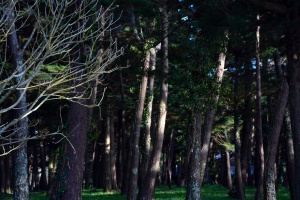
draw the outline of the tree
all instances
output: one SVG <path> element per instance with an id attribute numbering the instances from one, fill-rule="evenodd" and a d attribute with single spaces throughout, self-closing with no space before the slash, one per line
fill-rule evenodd
<path id="1" fill-rule="evenodd" d="M 161 46 L 163 55 L 161 63 L 162 68 L 161 72 L 160 87 L 159 113 L 158 121 L 158 125 L 156 134 L 153 140 L 153 150 L 152 150 L 149 164 L 143 184 L 139 191 L 138 199 L 143 200 L 152 199 L 154 196 L 154 190 L 156 178 L 158 172 L 161 155 L 164 136 L 166 120 L 167 112 L 168 87 L 168 81 L 167 77 L 169 69 L 168 50 L 169 50 L 168 37 L 168 13 L 167 6 L 166 2 L 162 1 L 163 2 L 161 15 L 162 23 L 161 25 L 162 29 L 162 42 Z"/>
<path id="2" fill-rule="evenodd" d="M 75 101 L 78 99 L 84 99 L 83 95 L 78 93 L 76 90 L 87 91 L 82 85 L 88 83 L 104 72 L 106 67 L 122 52 L 114 47 L 105 52 L 98 52 L 96 42 L 100 37 L 103 32 L 108 31 L 113 21 L 112 15 L 109 15 L 105 18 L 108 23 L 106 27 L 101 29 L 95 29 L 101 16 L 108 12 L 102 7 L 96 11 L 93 10 L 99 5 L 92 2 L 82 2 L 76 8 L 75 1 L 45 2 L 32 1 L 27 3 L 20 1 L 1 1 L 1 19 L 0 23 L 3 28 L 1 34 L 1 44 L 4 50 L 1 54 L 2 64 L 2 69 L 7 69 L 8 74 L 1 69 L 1 97 L 0 101 L 9 104 L 10 98 L 14 98 L 14 92 L 17 91 L 15 102 L 0 110 L 0 114 L 6 114 L 17 108 L 18 112 L 18 117 L 8 122 L 1 125 L 1 140 L 6 141 L 0 145 L 14 144 L 17 150 L 15 162 L 16 170 L 15 199 L 28 199 L 27 170 L 27 156 L 26 151 L 28 124 L 27 119 L 28 115 L 40 108 L 43 103 L 49 100 L 60 99 L 64 99 Z M 79 67 L 74 67 L 73 55 L 76 55 L 76 50 L 80 45 L 85 51 L 85 58 Z M 56 74 L 48 76 L 45 72 L 48 66 L 54 63 L 60 65 L 62 70 Z M 26 102 L 26 94 L 38 88 L 39 92 L 30 102 Z M 9 51 L 13 56 L 14 70 L 10 69 Z M 40 4 L 41 4 L 48 9 L 41 9 Z M 101 53 L 102 61 L 97 60 Z M 9 142 L 13 136 L 15 138 L 13 142 Z M 110 46 L 115 46 L 113 40 Z M 17 128 L 12 129 L 16 124 Z M 69 82 L 74 82 L 70 86 Z M 72 12 L 69 11 L 74 8 Z"/>

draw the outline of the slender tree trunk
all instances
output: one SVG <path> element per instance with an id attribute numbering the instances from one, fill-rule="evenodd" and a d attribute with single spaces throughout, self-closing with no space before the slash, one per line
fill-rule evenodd
<path id="1" fill-rule="evenodd" d="M 125 106 L 124 87 L 122 75 L 120 70 L 119 72 L 120 86 L 121 105 L 119 122 L 120 128 L 120 133 L 119 137 L 120 141 L 119 152 L 119 166 L 118 173 L 119 171 L 117 178 L 118 176 L 119 187 L 122 187 L 121 190 L 122 190 L 123 186 L 124 172 L 125 174 L 126 164 L 125 166 L 126 161 L 127 149 L 127 145 L 128 135 L 126 134 L 125 125 Z"/>
<path id="2" fill-rule="evenodd" d="M 203 180 L 206 167 L 209 148 L 211 137 L 212 127 L 214 118 L 216 111 L 214 107 L 210 107 L 206 114 L 206 117 L 203 141 L 201 152 L 200 157 L 201 155 L 200 161 L 201 165 L 200 169 L 201 185 L 202 185 Z M 224 71 L 225 63 L 226 56 L 225 53 L 220 53 L 219 56 L 219 63 L 220 63 L 216 70 L 216 74 L 217 80 L 216 84 L 218 84 L 218 90 L 221 86 L 221 83 Z M 214 96 L 214 106 L 216 106 L 218 103 L 219 96 L 218 91 L 217 92 Z"/>
<path id="3" fill-rule="evenodd" d="M 142 78 L 140 87 L 140 91 L 139 98 L 137 106 L 136 111 L 134 126 L 132 134 L 130 150 L 131 152 L 131 162 L 129 174 L 129 185 L 127 197 L 128 200 L 135 200 L 136 198 L 137 188 L 138 182 L 138 177 L 139 155 L 139 147 L 140 131 L 143 113 L 144 107 L 145 98 L 147 89 L 148 74 L 150 62 L 150 52 L 147 52 L 144 65 L 142 74 Z"/>
<path id="4" fill-rule="evenodd" d="M 111 139 L 110 134 L 111 136 L 110 121 L 110 117 L 108 113 L 107 112 L 106 121 L 105 146 L 105 185 L 104 192 L 108 192 L 112 190 L 111 167 Z"/>
<path id="5" fill-rule="evenodd" d="M 186 152 L 185 154 L 183 163 L 181 163 L 178 171 L 177 182 L 177 186 L 179 187 L 183 187 L 181 186 L 185 185 L 187 175 L 188 171 L 188 165 L 190 161 L 190 157 L 192 150 L 193 147 L 192 142 L 192 135 L 189 135 L 189 137 L 187 143 Z M 192 130 L 188 130 L 186 131 L 192 133 Z"/>
<path id="6" fill-rule="evenodd" d="M 12 194 L 13 192 L 12 183 L 11 185 L 11 181 L 13 177 L 12 171 L 13 172 L 12 160 L 12 156 L 13 155 L 9 154 L 5 156 L 4 157 L 4 163 L 6 171 L 5 182 L 5 193 L 8 194 Z"/>
<path id="7" fill-rule="evenodd" d="M 201 117 L 202 117 L 201 113 L 197 110 L 195 108 L 194 114 L 194 118 L 192 136 L 192 151 L 189 164 L 189 171 L 187 179 L 186 200 L 200 200 L 201 198 L 201 194 L 200 190 L 201 190 L 200 168 L 200 163 L 201 143 L 201 128 L 202 122 Z"/>
<path id="8" fill-rule="evenodd" d="M 292 135 L 291 124 L 289 108 L 286 108 L 285 117 L 285 126 L 286 134 L 287 142 L 286 140 L 287 152 L 287 172 L 289 188 L 290 192 L 291 200 L 296 200 L 295 195 L 295 187 L 294 189 L 295 183 L 295 178 L 294 159 L 294 147 Z"/>
<path id="9" fill-rule="evenodd" d="M 117 190 L 118 188 L 117 184 L 116 167 L 116 155 L 115 136 L 114 120 L 114 116 L 110 116 L 110 150 L 111 172 L 111 178 L 112 190 Z"/>
<path id="10" fill-rule="evenodd" d="M 45 148 L 45 144 L 44 140 L 41 140 L 40 143 L 40 151 L 41 167 L 41 172 L 40 185 L 40 189 L 42 190 L 46 190 L 48 185 L 47 183 L 46 172 L 46 161 Z"/>
<path id="11" fill-rule="evenodd" d="M 32 158 L 33 165 L 32 170 L 32 174 L 31 189 L 36 190 L 36 191 L 40 189 L 39 184 L 40 182 L 38 168 L 39 167 L 38 160 L 38 152 L 37 154 L 38 147 L 36 143 L 34 143 L 33 145 L 32 143 L 33 150 L 32 148 L 32 152 L 33 160 Z"/>
<path id="12" fill-rule="evenodd" d="M 154 198 L 154 190 L 156 177 L 159 169 L 159 164 L 161 156 L 165 129 L 167 110 L 168 86 L 167 78 L 168 72 L 169 63 L 168 56 L 168 15 L 167 6 L 165 2 L 162 6 L 162 12 L 161 16 L 162 22 L 162 50 L 163 54 L 162 61 L 162 70 L 160 92 L 159 112 L 158 125 L 158 129 L 155 136 L 153 140 L 153 148 L 151 154 L 151 156 L 147 173 L 144 183 L 139 191 L 138 200 L 149 200 Z"/>
<path id="13" fill-rule="evenodd" d="M 230 167 L 231 169 L 230 160 L 230 155 L 228 150 L 225 151 L 226 159 L 226 171 L 227 179 L 226 177 L 227 183 L 227 187 L 230 191 L 232 188 L 232 181 Z"/>
<path id="14" fill-rule="evenodd" d="M 24 89 L 25 85 L 22 84 L 22 80 L 25 75 L 20 76 L 16 76 L 15 80 L 16 84 L 19 84 L 19 88 L 16 92 L 16 98 L 21 99 L 17 107 L 17 119 L 19 119 L 16 132 L 14 136 L 19 143 L 16 144 L 20 146 L 14 151 L 14 170 L 15 168 L 14 177 L 14 200 L 25 200 L 29 199 L 28 173 L 27 167 L 28 163 L 27 154 L 27 148 L 28 126 L 28 117 L 24 117 L 27 111 L 26 89 Z M 12 1 L 8 7 L 9 11 L 7 16 L 8 40 L 11 50 L 14 67 L 18 74 L 22 74 L 26 70 L 23 61 L 23 57 L 24 51 L 19 45 L 16 26 L 15 28 L 16 15 L 14 11 L 14 2 Z"/>
<path id="15" fill-rule="evenodd" d="M 257 105 L 256 112 L 257 110 L 256 123 L 256 146 L 259 158 L 259 170 L 255 173 L 257 173 L 257 180 L 258 182 L 256 184 L 257 188 L 255 196 L 255 200 L 260 200 L 262 196 L 263 192 L 264 166 L 264 151 L 263 144 L 262 123 L 262 117 L 261 98 L 262 94 L 261 93 L 261 88 L 260 57 L 260 40 L 259 42 L 260 36 L 260 26 L 257 26 L 256 37 L 256 77 L 257 79 L 256 84 L 257 90 L 256 101 Z M 260 20 L 259 13 L 257 17 L 258 22 Z"/>
<path id="16" fill-rule="evenodd" d="M 141 164 L 141 181 L 142 183 L 145 178 L 145 176 L 148 169 L 151 145 L 151 135 L 152 115 L 152 110 L 154 95 L 154 81 L 155 77 L 154 72 L 156 64 L 156 58 L 157 50 L 158 52 L 161 48 L 161 44 L 159 44 L 154 48 L 150 49 L 150 64 L 148 90 L 147 106 L 146 111 L 146 127 L 144 139 L 145 146 Z"/>
<path id="17" fill-rule="evenodd" d="M 238 129 L 239 127 L 238 105 L 238 80 L 238 72 L 236 72 L 235 76 L 234 95 L 234 123 L 235 143 L 235 174 L 237 195 L 239 199 L 243 200 L 247 199 L 245 197 L 245 190 L 244 188 L 245 186 L 243 182 L 241 166 L 241 146 L 240 133 Z"/>
<path id="18" fill-rule="evenodd" d="M 244 108 L 242 116 L 243 120 L 243 127 L 241 131 L 241 166 L 243 181 L 246 185 L 249 181 L 250 183 L 250 178 L 251 174 L 247 172 L 249 172 L 249 170 L 251 162 L 252 135 L 253 131 L 252 129 L 253 125 L 252 111 L 253 107 L 251 101 L 252 96 L 250 90 L 251 92 L 252 77 L 252 73 L 250 73 L 250 71 L 249 66 L 245 66 L 245 76 L 244 81 L 245 79 L 244 88 L 245 93 L 244 97 L 245 101 L 244 104 Z M 241 65 L 237 65 L 238 67 Z"/>
<path id="19" fill-rule="evenodd" d="M 170 190 L 171 188 L 172 190 L 172 164 L 174 148 L 175 136 L 175 132 L 174 128 L 173 128 L 170 134 L 169 141 L 169 143 L 167 147 L 167 182 Z"/>

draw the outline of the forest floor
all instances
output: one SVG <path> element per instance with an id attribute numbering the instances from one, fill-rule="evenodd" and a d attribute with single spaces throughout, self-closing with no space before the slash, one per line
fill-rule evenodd
<path id="1" fill-rule="evenodd" d="M 228 197 L 228 192 L 227 188 L 225 188 L 219 185 L 211 185 L 205 184 L 202 189 L 202 200 L 229 200 L 234 198 Z M 171 191 L 167 186 L 157 187 L 155 194 L 156 200 L 185 200 L 185 187 L 180 188 L 174 185 Z M 84 200 L 96 200 L 100 199 L 111 200 L 125 200 L 126 198 L 125 196 L 121 196 L 119 192 L 104 193 L 102 189 L 95 189 L 91 188 L 93 189 L 84 190 L 82 195 Z M 280 187 L 277 196 L 277 200 L 289 200 L 290 198 L 289 192 L 288 188 Z M 42 192 L 35 192 L 30 195 L 30 200 L 47 200 L 46 194 Z M 254 199 L 255 193 L 255 187 L 246 187 L 246 195 L 247 199 Z M 11 200 L 13 195 L 6 195 L 0 194 L 0 200 Z"/>

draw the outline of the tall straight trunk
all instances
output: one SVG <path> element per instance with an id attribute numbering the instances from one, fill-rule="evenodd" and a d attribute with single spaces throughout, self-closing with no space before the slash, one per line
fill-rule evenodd
<path id="1" fill-rule="evenodd" d="M 250 66 L 246 65 L 245 70 L 245 76 L 244 81 L 245 79 L 244 88 L 244 100 L 245 98 L 244 104 L 244 108 L 242 114 L 243 123 L 243 127 L 241 131 L 241 166 L 243 181 L 246 185 L 249 181 L 250 183 L 250 178 L 251 174 L 247 172 L 249 172 L 250 165 L 251 161 L 252 135 L 253 129 L 252 131 L 253 124 L 252 111 L 253 107 L 251 101 L 252 97 L 251 90 L 252 78 L 252 74 L 250 71 Z M 236 66 L 240 67 L 240 63 Z"/>
<path id="2" fill-rule="evenodd" d="M 32 152 L 33 160 L 32 158 L 33 165 L 32 170 L 32 174 L 31 189 L 35 190 L 39 190 L 40 189 L 39 185 L 40 181 L 38 169 L 39 165 L 38 164 L 38 155 L 37 150 L 38 152 L 38 147 L 36 143 L 32 144 Z"/>
<path id="3" fill-rule="evenodd" d="M 64 200 L 72 199 L 75 200 L 81 200 L 82 183 L 84 166 L 84 157 L 86 149 L 88 126 L 89 119 L 88 116 L 88 108 L 82 105 L 86 105 L 86 100 L 82 99 L 80 103 L 74 102 L 71 103 L 70 112 L 69 126 L 68 131 L 69 140 L 72 146 L 68 143 L 66 144 L 66 148 L 64 152 L 64 168 L 60 169 L 63 170 L 66 175 L 65 186 L 66 188 L 61 199 Z M 79 90 L 81 91 L 77 91 L 82 94 L 85 91 Z"/>
<path id="4" fill-rule="evenodd" d="M 285 112 L 285 110 L 288 98 L 289 90 L 288 84 L 286 78 L 284 78 L 282 84 L 277 102 L 276 107 L 272 115 L 270 131 L 268 138 L 268 142 L 267 157 L 266 161 L 265 182 L 265 199 L 268 200 L 275 200 L 276 198 L 276 168 L 275 170 L 276 157 L 279 141 L 282 124 Z"/>
<path id="5" fill-rule="evenodd" d="M 105 177 L 105 186 L 104 191 L 107 192 L 111 191 L 112 189 L 111 164 L 111 139 L 110 118 L 109 114 L 107 112 L 106 120 L 106 124 L 105 141 Z"/>
<path id="6" fill-rule="evenodd" d="M 154 190 L 156 177 L 158 173 L 159 168 L 159 164 L 161 156 L 165 129 L 167 110 L 168 86 L 167 77 L 169 68 L 168 51 L 168 14 L 166 2 L 163 1 L 161 17 L 162 21 L 162 51 L 163 55 L 162 60 L 162 70 L 160 86 L 160 98 L 159 107 L 158 128 L 156 134 L 153 140 L 153 148 L 151 154 L 148 170 L 145 178 L 144 183 L 139 191 L 138 199 L 143 200 L 148 200 L 154 198 Z"/>
<path id="7" fill-rule="evenodd" d="M 203 181 L 203 180 L 207 162 L 207 160 L 209 149 L 211 138 L 212 127 L 216 110 L 215 106 L 218 104 L 219 96 L 218 92 L 217 90 L 213 97 L 214 99 L 214 105 L 211 105 L 206 114 L 205 120 L 205 124 L 203 140 L 200 157 L 200 161 L 201 165 L 200 168 L 200 172 L 201 186 Z M 225 64 L 226 54 L 222 52 L 222 53 L 219 54 L 219 65 L 216 69 L 216 74 L 217 80 L 216 84 L 218 84 L 218 90 L 221 86 L 221 84 L 224 71 Z"/>
<path id="8" fill-rule="evenodd" d="M 294 152 L 294 168 L 296 176 L 295 177 L 295 199 L 300 199 L 300 164 L 300 103 L 300 80 L 299 76 L 300 72 L 300 29 L 299 24 L 300 20 L 299 11 L 299 1 L 292 1 L 295 2 L 288 7 L 287 18 L 287 22 L 289 26 L 287 33 L 287 57 L 288 61 L 287 72 L 287 77 L 289 85 L 290 91 L 289 95 L 290 105 L 290 112 L 292 132 L 293 136 Z"/>
<path id="9" fill-rule="evenodd" d="M 50 188 L 49 187 L 47 192 L 48 194 L 50 193 L 50 189 L 54 181 L 54 176 L 55 170 L 57 163 L 58 150 L 52 142 L 50 142 L 49 151 L 49 156 L 48 173 L 48 184 Z"/>
<path id="10" fill-rule="evenodd" d="M 256 146 L 259 159 L 259 170 L 255 173 L 257 173 L 257 181 L 256 185 L 257 189 L 255 195 L 255 200 L 260 200 L 262 196 L 263 192 L 264 167 L 264 151 L 263 144 L 262 123 L 262 118 L 261 97 L 262 96 L 261 89 L 261 83 L 260 62 L 260 26 L 257 26 L 256 37 L 256 85 L 257 89 L 256 102 L 257 103 L 256 110 Z M 260 19 L 259 13 L 257 16 L 258 23 Z"/>
<path id="11" fill-rule="evenodd" d="M 175 136 L 175 132 L 174 127 L 171 131 L 169 138 L 169 143 L 167 145 L 166 162 L 168 163 L 166 163 L 167 167 L 166 165 L 167 171 L 167 183 L 169 187 L 169 189 L 172 189 L 172 164 L 174 148 Z"/>
<path id="12" fill-rule="evenodd" d="M 16 84 L 20 84 L 16 93 L 16 98 L 20 100 L 17 107 L 17 119 L 19 119 L 17 126 L 16 133 L 14 134 L 15 140 L 20 142 L 16 144 L 20 146 L 15 150 L 14 155 L 14 184 L 14 200 L 24 200 L 29 199 L 28 173 L 27 167 L 28 163 L 27 154 L 27 148 L 28 126 L 28 117 L 24 117 L 27 111 L 26 89 L 22 88 L 26 86 L 22 85 L 22 80 L 25 75 L 16 76 L 15 80 Z M 14 66 L 15 70 L 20 74 L 24 73 L 26 71 L 25 66 L 23 60 L 24 51 L 19 45 L 16 26 L 15 28 L 16 15 L 14 11 L 14 3 L 13 1 L 9 3 L 7 18 L 8 37 L 8 41 L 11 49 Z"/>
<path id="13" fill-rule="evenodd" d="M 290 193 L 291 200 L 295 200 L 295 187 L 294 189 L 295 182 L 295 178 L 294 159 L 294 147 L 292 135 L 291 124 L 290 117 L 290 113 L 289 108 L 286 108 L 285 117 L 285 121 L 284 119 L 285 124 L 285 128 L 287 141 L 286 140 L 287 152 L 287 171 L 288 181 Z"/>
<path id="14" fill-rule="evenodd" d="M 227 179 L 226 177 L 227 183 L 227 187 L 230 191 L 232 188 L 232 182 L 231 173 L 230 168 L 231 170 L 230 159 L 230 155 L 228 150 L 225 151 L 226 161 L 226 171 Z"/>
<path id="15" fill-rule="evenodd" d="M 152 111 L 154 95 L 154 85 L 155 75 L 154 73 L 156 65 L 156 56 L 157 52 L 161 49 L 161 43 L 154 48 L 150 48 L 150 66 L 149 73 L 148 88 L 148 92 L 146 114 L 146 127 L 144 139 L 144 150 L 142 158 L 141 167 L 141 183 L 144 180 L 146 173 L 148 169 L 150 156 L 151 144 L 151 135 L 152 115 Z"/>
<path id="16" fill-rule="evenodd" d="M 46 163 L 45 144 L 44 140 L 41 140 L 40 143 L 40 154 L 41 168 L 41 172 L 40 185 L 40 189 L 42 190 L 46 190 L 48 185 L 47 183 L 46 172 Z"/>
<path id="17" fill-rule="evenodd" d="M 77 100 L 70 103 L 69 121 L 68 132 L 67 131 L 68 140 L 64 147 L 63 155 L 60 168 L 59 173 L 53 186 L 50 195 L 51 199 L 57 199 L 66 200 L 70 199 L 77 200 L 81 200 L 82 189 L 82 185 L 84 166 L 84 158 L 86 150 L 87 142 L 87 136 L 90 126 L 90 118 L 92 114 L 92 110 L 86 105 L 94 105 L 87 97 L 87 84 L 82 83 L 86 80 L 81 80 L 80 77 L 81 74 L 75 72 L 74 77 L 74 83 L 75 87 L 74 91 L 77 95 L 82 97 Z M 72 71 L 76 72 L 81 71 L 82 74 L 83 67 L 79 64 L 81 55 L 81 51 L 78 46 L 74 47 L 74 51 L 73 56 L 74 62 L 71 67 Z M 92 90 L 91 97 L 94 97 L 96 94 L 94 90 Z M 96 80 L 95 82 L 92 84 L 96 84 Z"/>
<path id="18" fill-rule="evenodd" d="M 150 62 L 150 52 L 147 52 L 145 60 L 142 75 L 142 79 L 141 81 L 139 99 L 137 105 L 135 117 L 133 132 L 132 132 L 130 148 L 131 159 L 129 175 L 129 185 L 127 197 L 128 200 L 132 200 L 136 199 L 137 188 L 138 182 L 138 177 L 139 155 L 139 147 L 140 131 L 142 119 L 144 108 L 144 104 L 146 95 L 148 78 L 148 74 Z"/>
<path id="19" fill-rule="evenodd" d="M 194 114 L 194 118 L 192 136 L 192 151 L 189 164 L 189 171 L 187 179 L 186 200 L 200 200 L 201 198 L 201 191 L 200 193 L 201 188 L 200 169 L 200 163 L 201 143 L 201 133 L 202 117 L 201 112 L 198 111 L 200 110 L 195 109 Z"/>
<path id="20" fill-rule="evenodd" d="M 115 133 L 114 120 L 114 116 L 110 116 L 110 155 L 111 177 L 111 182 L 112 190 L 116 190 L 118 189 L 117 184 L 116 167 L 116 154 L 115 137 Z"/>
<path id="21" fill-rule="evenodd" d="M 126 168 L 125 164 L 126 160 L 127 150 L 126 145 L 128 136 L 127 136 L 125 128 L 125 106 L 124 87 L 123 80 L 121 70 L 119 71 L 120 89 L 120 95 L 121 99 L 119 111 L 118 116 L 119 131 L 118 138 L 118 144 L 117 163 L 117 178 L 118 186 L 122 191 L 122 186 L 124 175 L 124 171 Z"/>
<path id="22" fill-rule="evenodd" d="M 240 133 L 238 129 L 239 125 L 238 106 L 238 83 L 239 85 L 238 76 L 238 72 L 236 72 L 235 76 L 234 95 L 234 131 L 233 129 L 235 136 L 235 174 L 237 195 L 239 199 L 243 200 L 247 199 L 245 197 L 245 186 L 243 180 L 241 166 L 241 146 Z"/>
<path id="23" fill-rule="evenodd" d="M 11 182 L 13 178 L 13 173 L 12 175 L 13 169 L 12 160 L 12 156 L 11 154 L 7 154 L 9 155 L 4 156 L 4 163 L 6 171 L 5 182 L 5 192 L 6 194 L 10 194 L 14 191 L 13 190 Z"/>

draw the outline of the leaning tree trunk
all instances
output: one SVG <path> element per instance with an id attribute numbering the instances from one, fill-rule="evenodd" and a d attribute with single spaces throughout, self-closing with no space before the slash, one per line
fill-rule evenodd
<path id="1" fill-rule="evenodd" d="M 192 134 L 192 152 L 190 158 L 188 174 L 187 180 L 186 199 L 187 200 L 200 200 L 201 198 L 201 194 L 200 189 L 201 191 L 201 186 L 200 167 L 200 163 L 201 143 L 201 129 L 202 121 L 201 116 L 202 118 L 201 112 L 195 108 L 194 113 L 194 118 Z"/>
<path id="2" fill-rule="evenodd" d="M 17 126 L 16 132 L 14 136 L 18 143 L 15 144 L 19 145 L 14 154 L 14 180 L 14 200 L 24 200 L 29 199 L 28 172 L 27 169 L 28 162 L 27 155 L 27 148 L 28 126 L 28 117 L 24 116 L 27 111 L 26 90 L 24 87 L 26 86 L 22 84 L 23 77 L 26 75 L 20 75 L 26 71 L 25 66 L 23 62 L 24 49 L 20 48 L 17 34 L 17 30 L 15 24 L 16 19 L 14 9 L 14 3 L 15 2 L 11 1 L 8 7 L 7 22 L 8 34 L 8 39 L 12 54 L 13 61 L 15 70 L 17 71 L 19 75 L 16 75 L 15 81 L 19 88 L 16 91 L 16 97 L 19 101 L 17 108 L 17 119 L 19 119 Z"/>
<path id="3" fill-rule="evenodd" d="M 260 26 L 257 26 L 256 37 L 256 77 L 257 79 L 256 84 L 257 90 L 256 101 L 257 105 L 256 112 L 257 110 L 256 123 L 256 145 L 259 161 L 259 170 L 255 172 L 257 173 L 257 181 L 256 185 L 257 189 L 255 195 L 255 200 L 260 200 L 262 196 L 263 192 L 263 188 L 264 168 L 264 153 L 263 144 L 262 123 L 262 117 L 261 98 L 262 94 L 261 93 L 261 85 L 260 64 L 260 40 L 259 42 L 260 34 Z M 258 22 L 260 20 L 259 13 L 257 17 Z"/>
<path id="4" fill-rule="evenodd" d="M 216 111 L 215 107 L 218 103 L 219 97 L 218 91 L 217 90 L 213 97 L 214 101 L 213 105 L 210 107 L 206 114 L 204 134 L 202 148 L 201 147 L 200 161 L 201 165 L 200 170 L 200 176 L 201 184 L 199 185 L 202 185 L 203 180 L 207 162 L 207 160 L 209 149 L 211 138 L 212 127 L 214 118 Z M 215 74 L 217 78 L 216 84 L 218 85 L 218 90 L 220 89 L 223 75 L 224 71 L 226 55 L 223 52 L 219 54 L 219 65 L 216 69 L 216 74 Z"/>
<path id="5" fill-rule="evenodd" d="M 158 125 L 158 129 L 155 136 L 153 140 L 153 151 L 152 149 L 148 170 L 146 174 L 145 179 L 139 193 L 138 199 L 143 200 L 149 200 L 154 198 L 154 190 L 156 177 L 159 169 L 159 164 L 161 156 L 164 136 L 166 119 L 167 111 L 168 85 L 167 79 L 169 63 L 168 58 L 168 17 L 167 6 L 165 2 L 162 6 L 162 12 L 161 16 L 162 20 L 162 50 L 163 54 L 162 61 L 162 68 L 160 92 L 159 112 Z"/>
<path id="6" fill-rule="evenodd" d="M 283 81 L 277 102 L 276 107 L 273 114 L 272 115 L 270 131 L 268 138 L 267 160 L 266 160 L 265 183 L 265 199 L 268 200 L 276 200 L 276 168 L 275 170 L 276 157 L 279 141 L 282 124 L 285 112 L 285 110 L 288 98 L 289 91 L 289 87 L 286 78 L 284 77 Z"/>
<path id="7" fill-rule="evenodd" d="M 287 72 L 287 77 L 289 85 L 290 91 L 289 95 L 290 105 L 290 113 L 292 130 L 293 138 L 294 150 L 295 156 L 294 154 L 295 161 L 294 168 L 296 176 L 295 177 L 295 199 L 300 199 L 300 165 L 300 81 L 299 77 L 300 71 L 300 30 L 299 23 L 300 19 L 299 12 L 299 5 L 298 1 L 294 1 L 293 0 L 294 4 L 289 4 L 292 6 L 288 8 L 287 17 L 287 22 L 289 25 L 289 29 L 287 32 L 287 57 L 288 61 Z"/>

